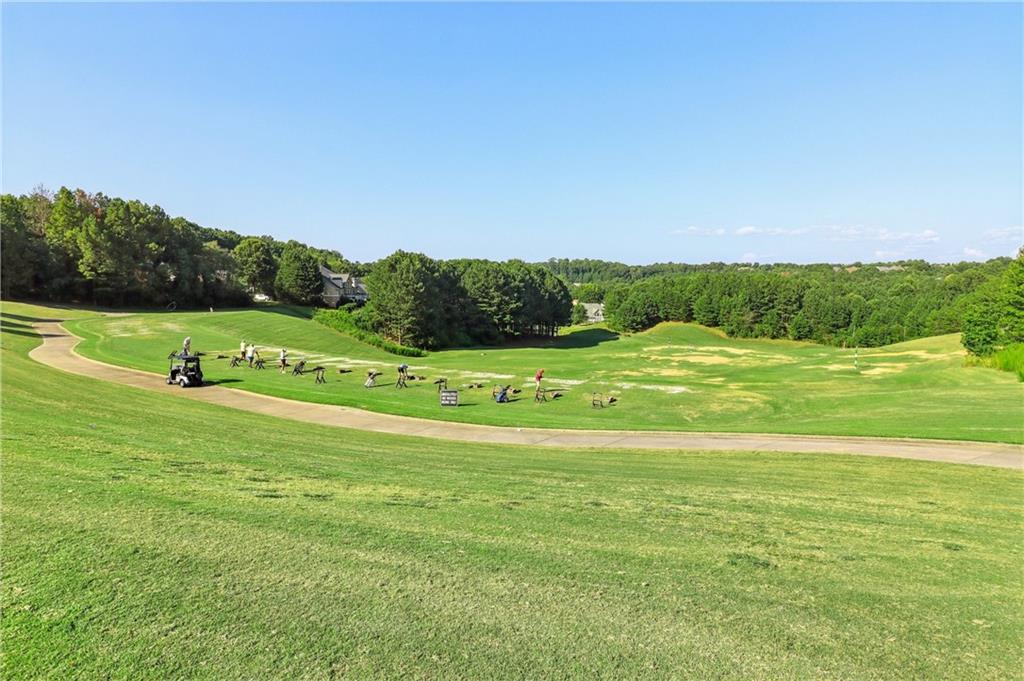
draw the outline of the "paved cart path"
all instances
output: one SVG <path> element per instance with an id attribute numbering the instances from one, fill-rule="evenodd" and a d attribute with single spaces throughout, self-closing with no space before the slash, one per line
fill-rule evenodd
<path id="1" fill-rule="evenodd" d="M 1024 470 L 1024 446 L 1005 444 L 934 440 L 766 434 L 582 430 L 501 427 L 440 421 L 372 412 L 358 409 L 280 398 L 213 385 L 197 389 L 184 389 L 166 385 L 162 375 L 115 366 L 82 357 L 73 351 L 79 340 L 62 327 L 59 321 L 40 321 L 33 325 L 43 336 L 43 344 L 30 351 L 30 357 L 43 364 L 75 374 L 202 402 L 240 409 L 253 413 L 315 424 L 394 434 L 436 438 L 449 440 L 552 447 L 585 447 L 651 449 L 730 450 L 848 454 L 889 457 L 1012 468 Z"/>

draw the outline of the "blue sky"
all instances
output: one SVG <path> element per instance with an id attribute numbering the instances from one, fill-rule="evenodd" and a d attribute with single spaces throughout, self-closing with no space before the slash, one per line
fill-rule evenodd
<path id="1" fill-rule="evenodd" d="M 525 258 L 592 257 L 635 263 L 730 261 L 843 262 L 915 258 L 943 261 L 1010 255 L 1022 241 L 1022 15 L 1020 4 L 646 4 L 389 4 L 207 4 L 15 5 L 3 4 L 3 191 L 18 193 L 64 185 L 144 200 L 203 224 L 334 247 L 352 259 L 373 260 L 401 247 L 439 257 Z"/>

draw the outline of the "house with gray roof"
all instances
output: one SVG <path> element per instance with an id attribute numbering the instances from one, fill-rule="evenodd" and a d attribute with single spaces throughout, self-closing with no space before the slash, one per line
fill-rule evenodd
<path id="1" fill-rule="evenodd" d="M 323 286 L 322 298 L 324 303 L 330 307 L 336 307 L 347 302 L 365 303 L 369 297 L 367 289 L 361 279 L 347 273 L 336 273 L 320 264 L 319 270 Z"/>

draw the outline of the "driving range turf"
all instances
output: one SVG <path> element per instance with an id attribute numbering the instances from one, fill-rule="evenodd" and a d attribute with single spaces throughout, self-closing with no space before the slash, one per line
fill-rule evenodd
<path id="1" fill-rule="evenodd" d="M 301 425 L 65 374 L 26 358 L 38 341 L 29 324 L 47 310 L 8 303 L 2 311 L 3 541 L 2 623 L 3 678 L 746 678 L 1019 678 L 1024 656 L 1022 473 L 1014 470 L 850 456 L 601 450 L 551 450 L 466 444 Z"/>
<path id="2" fill-rule="evenodd" d="M 76 352 L 100 361 L 161 373 L 167 371 L 167 356 L 190 334 L 195 351 L 205 351 L 205 375 L 227 386 L 277 396 L 418 417 L 520 427 L 741 432 L 907 437 L 1024 443 L 1024 385 L 1011 373 L 964 365 L 964 352 L 956 334 L 916 340 L 882 348 L 852 350 L 788 341 L 728 339 L 715 330 L 688 324 L 664 324 L 644 333 L 621 337 L 601 327 L 577 327 L 552 340 L 499 348 L 479 348 L 434 352 L 423 358 L 402 358 L 382 351 L 309 320 L 306 308 L 277 307 L 243 311 L 129 314 L 124 316 L 92 316 L 65 324 L 70 331 L 84 338 Z M 327 368 L 327 384 L 315 385 L 313 376 L 293 377 L 271 369 L 282 346 L 294 362 L 304 357 Z M 242 338 L 258 345 L 269 369 L 228 368 L 229 359 L 213 359 L 218 355 L 237 354 Z M 446 376 L 451 388 L 482 382 L 482 389 L 462 389 L 460 408 L 440 408 L 433 380 Z M 556 401 L 534 404 L 532 376 L 538 368 L 546 368 L 545 387 L 563 394 Z M 514 403 L 499 406 L 490 399 L 493 385 L 510 384 L 523 390 Z M 396 366 L 404 361 L 427 380 L 411 382 L 405 390 L 395 389 Z M 591 406 L 593 393 L 617 396 L 618 403 L 602 409 Z M 362 388 L 368 369 L 385 372 L 377 388 Z"/>

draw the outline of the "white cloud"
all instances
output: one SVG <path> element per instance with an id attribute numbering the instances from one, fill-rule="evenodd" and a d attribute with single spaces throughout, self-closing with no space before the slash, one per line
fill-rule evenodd
<path id="1" fill-rule="evenodd" d="M 740 258 L 740 262 L 750 263 L 754 263 L 758 261 L 760 257 L 757 253 L 752 252 L 748 252 L 743 254 Z"/>
<path id="2" fill-rule="evenodd" d="M 982 259 L 986 256 L 983 251 L 969 247 L 964 247 L 963 252 L 964 256 L 975 259 Z"/>
<path id="3" fill-rule="evenodd" d="M 693 226 L 673 230 L 671 234 L 704 237 L 795 237 L 805 235 L 810 239 L 844 242 L 874 243 L 879 245 L 874 257 L 882 259 L 902 259 L 925 250 L 942 240 L 941 236 L 935 229 L 907 230 L 895 230 L 890 228 L 859 225 L 838 225 L 832 224 L 789 228 L 748 225 L 728 229 Z M 984 239 L 1015 239 L 1012 228 L 986 231 Z M 758 255 L 753 253 L 745 253 L 744 258 Z M 760 258 L 766 257 L 761 253 Z"/>
<path id="4" fill-rule="evenodd" d="M 851 226 L 847 227 L 829 227 L 833 240 L 866 241 L 900 241 L 926 243 L 937 242 L 940 238 L 938 233 L 931 229 L 915 232 L 897 232 L 884 228 Z"/>
<path id="5" fill-rule="evenodd" d="M 765 228 L 753 226 L 744 226 L 735 230 L 735 234 L 741 236 L 755 235 L 772 236 L 794 236 L 809 233 L 814 229 L 809 227 L 797 228 Z"/>
<path id="6" fill-rule="evenodd" d="M 989 229 L 982 234 L 983 241 L 987 243 L 1010 243 L 1019 244 L 1024 243 L 1024 227 L 1017 226 Z"/>
<path id="7" fill-rule="evenodd" d="M 717 228 L 713 229 L 694 226 L 690 226 L 680 229 L 673 229 L 670 233 L 674 235 L 707 236 L 721 236 L 725 235 L 726 231 L 724 228 Z"/>

